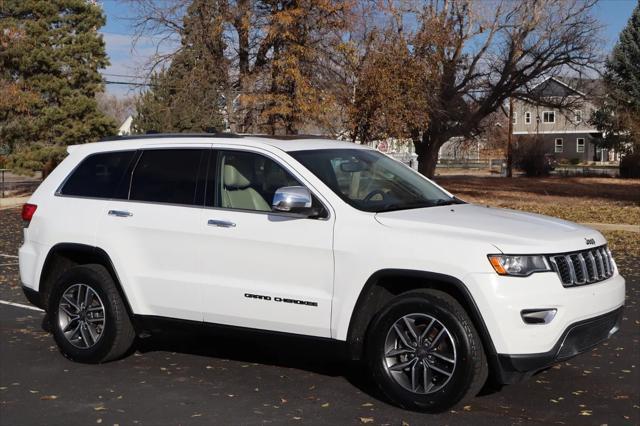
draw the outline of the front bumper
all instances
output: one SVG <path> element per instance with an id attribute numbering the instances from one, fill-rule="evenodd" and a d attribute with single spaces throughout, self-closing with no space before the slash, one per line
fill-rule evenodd
<path id="1" fill-rule="evenodd" d="M 522 355 L 550 352 L 562 338 L 566 330 L 578 322 L 591 319 L 613 311 L 624 305 L 625 295 L 625 280 L 619 273 L 602 282 L 568 288 L 563 287 L 556 273 L 536 273 L 526 278 L 497 276 L 497 274 L 470 274 L 463 279 L 475 302 L 485 324 L 493 345 L 493 352 L 499 354 Z M 553 320 L 546 324 L 527 324 L 522 317 L 522 310 L 555 309 L 557 312 Z"/>
<path id="2" fill-rule="evenodd" d="M 602 342 L 618 331 L 622 317 L 623 308 L 622 307 L 605 314 L 571 324 L 564 332 L 561 337 L 551 350 L 544 353 L 511 355 L 497 354 L 496 370 L 497 378 L 500 383 L 506 384 L 518 382 L 551 365 L 568 359 L 588 350 Z"/>

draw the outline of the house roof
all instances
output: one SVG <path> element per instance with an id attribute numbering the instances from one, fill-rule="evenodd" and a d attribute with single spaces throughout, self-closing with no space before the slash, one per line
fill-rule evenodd
<path id="1" fill-rule="evenodd" d="M 592 79 L 569 77 L 562 78 L 550 77 L 534 87 L 533 92 L 542 97 L 556 97 L 579 96 L 587 98 L 602 97 L 605 93 L 604 85 L 601 79 Z"/>

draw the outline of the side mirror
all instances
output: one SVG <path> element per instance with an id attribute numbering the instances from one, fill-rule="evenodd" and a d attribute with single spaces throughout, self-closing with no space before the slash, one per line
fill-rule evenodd
<path id="1" fill-rule="evenodd" d="M 312 205 L 312 199 L 310 191 L 306 187 L 300 186 L 279 187 L 276 191 L 273 198 L 272 207 L 274 211 L 294 213 L 306 213 L 310 212 Z"/>

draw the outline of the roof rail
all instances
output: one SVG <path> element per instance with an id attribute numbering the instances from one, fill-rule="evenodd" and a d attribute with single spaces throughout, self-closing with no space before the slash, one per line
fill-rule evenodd
<path id="1" fill-rule="evenodd" d="M 117 141 L 124 140 L 147 139 L 172 138 L 192 138 L 196 137 L 209 138 L 241 138 L 245 136 L 227 132 L 221 132 L 219 133 L 152 133 L 146 134 L 124 135 L 112 136 L 101 139 L 100 141 Z"/>
<path id="2" fill-rule="evenodd" d="M 240 134 L 239 136 L 253 137 L 257 137 L 269 139 L 282 140 L 287 140 L 308 139 L 335 139 L 330 136 L 322 135 L 305 134 L 285 135 L 279 135 L 257 134 Z"/>

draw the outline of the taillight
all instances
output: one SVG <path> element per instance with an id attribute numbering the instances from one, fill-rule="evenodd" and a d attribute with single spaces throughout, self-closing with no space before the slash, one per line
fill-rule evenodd
<path id="1" fill-rule="evenodd" d="M 31 220 L 37 208 L 37 205 L 28 203 L 23 205 L 21 215 L 23 220 L 28 224 Z"/>

